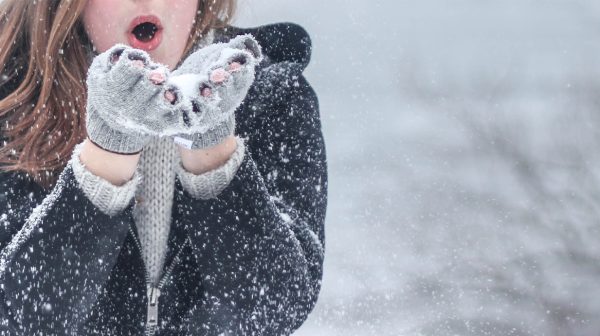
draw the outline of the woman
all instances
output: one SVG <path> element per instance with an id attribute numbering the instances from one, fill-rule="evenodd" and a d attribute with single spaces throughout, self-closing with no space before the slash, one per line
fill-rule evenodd
<path id="1" fill-rule="evenodd" d="M 171 1 L 97 0 L 28 1 L 4 0 L 1 5 L 0 62 L 0 110 L 2 143 L 0 185 L 0 332 L 10 335 L 219 335 L 288 335 L 299 327 L 316 303 L 322 276 L 327 180 L 325 153 L 316 95 L 301 73 L 310 59 L 310 41 L 304 29 L 292 24 L 278 24 L 243 30 L 227 25 L 235 4 L 231 1 L 182 0 L 174 8 Z M 91 71 L 98 65 L 106 66 L 106 73 Z"/>

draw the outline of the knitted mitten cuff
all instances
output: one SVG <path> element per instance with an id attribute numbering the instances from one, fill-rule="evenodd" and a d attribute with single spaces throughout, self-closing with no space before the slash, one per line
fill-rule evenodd
<path id="1" fill-rule="evenodd" d="M 244 158 L 246 149 L 244 142 L 241 138 L 236 137 L 237 149 L 223 166 L 199 175 L 193 174 L 187 171 L 181 164 L 177 165 L 177 175 L 183 187 L 193 198 L 205 200 L 212 198 L 216 198 L 229 184 L 232 181 Z"/>
<path id="2" fill-rule="evenodd" d="M 227 137 L 233 134 L 235 129 L 235 115 L 232 114 L 223 122 L 203 133 L 187 134 L 181 134 L 174 137 L 174 142 L 183 147 L 189 149 L 199 149 L 213 146 L 220 143 Z"/>
<path id="3" fill-rule="evenodd" d="M 137 171 L 135 173 L 133 178 L 123 186 L 116 186 L 104 179 L 91 173 L 81 162 L 79 157 L 83 144 L 79 144 L 75 148 L 71 159 L 71 163 L 74 175 L 78 183 L 80 188 L 89 200 L 93 204 L 102 212 L 110 216 L 113 216 L 121 212 L 129 206 L 135 194 L 136 188 L 141 179 Z"/>
<path id="4" fill-rule="evenodd" d="M 88 136 L 92 142 L 102 148 L 115 153 L 126 154 L 137 153 L 141 151 L 148 139 L 147 135 L 139 133 L 133 133 L 125 134 L 121 132 L 116 128 L 110 127 L 95 113 L 89 113 L 87 116 L 87 130 Z"/>

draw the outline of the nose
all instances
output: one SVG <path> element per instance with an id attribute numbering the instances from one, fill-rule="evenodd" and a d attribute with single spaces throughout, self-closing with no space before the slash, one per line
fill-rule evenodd
<path id="1" fill-rule="evenodd" d="M 148 6 L 161 0 L 131 0 L 129 1 L 135 4 L 145 5 Z M 144 8 L 144 10 L 149 9 L 151 8 Z"/>

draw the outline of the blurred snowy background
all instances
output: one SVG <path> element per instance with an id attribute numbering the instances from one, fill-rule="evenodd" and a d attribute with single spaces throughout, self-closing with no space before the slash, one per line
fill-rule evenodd
<path id="1" fill-rule="evenodd" d="M 379 1 L 337 0 L 241 0 L 237 25 L 252 26 L 281 21 L 293 21 L 306 27 L 314 42 L 313 60 L 306 74 L 319 95 L 329 161 L 330 197 L 327 219 L 325 277 L 319 302 L 309 320 L 295 335 L 305 336 L 358 335 L 600 335 L 600 3 L 596 0 L 451 0 L 383 0 Z"/>

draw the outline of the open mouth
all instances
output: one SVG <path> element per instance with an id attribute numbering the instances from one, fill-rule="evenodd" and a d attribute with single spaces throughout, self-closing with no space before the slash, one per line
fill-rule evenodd
<path id="1" fill-rule="evenodd" d="M 141 49 L 147 51 L 155 50 L 160 44 L 162 36 L 162 27 L 160 21 L 156 16 L 151 15 L 149 16 L 140 16 L 135 18 L 131 23 L 128 36 L 131 46 L 137 49 Z"/>
<path id="2" fill-rule="evenodd" d="M 135 27 L 133 31 L 132 32 L 137 39 L 142 42 L 146 43 L 152 40 L 158 30 L 158 27 L 154 24 L 149 22 L 145 22 Z"/>

